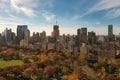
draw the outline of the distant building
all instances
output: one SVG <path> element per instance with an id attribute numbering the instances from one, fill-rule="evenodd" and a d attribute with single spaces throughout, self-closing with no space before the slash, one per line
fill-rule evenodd
<path id="1" fill-rule="evenodd" d="M 55 51 L 59 51 L 62 50 L 62 46 L 60 42 L 59 42 L 55 44 Z"/>
<path id="2" fill-rule="evenodd" d="M 67 46 L 68 42 L 68 39 L 66 35 L 64 33 L 61 37 L 61 40 L 62 50 L 65 50 Z"/>
<path id="3" fill-rule="evenodd" d="M 40 33 L 38 32 L 35 33 L 34 31 L 33 34 L 31 38 L 31 43 L 41 42 L 40 41 Z"/>
<path id="4" fill-rule="evenodd" d="M 81 29 L 77 29 L 77 35 L 80 35 L 81 33 Z"/>
<path id="5" fill-rule="evenodd" d="M 25 46 L 26 44 L 24 39 L 23 38 L 20 42 L 20 46 Z"/>
<path id="6" fill-rule="evenodd" d="M 80 52 L 83 53 L 87 54 L 88 52 L 88 50 L 85 43 L 82 43 L 82 46 L 80 48 Z"/>
<path id="7" fill-rule="evenodd" d="M 0 46 L 5 45 L 5 37 L 0 34 Z"/>
<path id="8" fill-rule="evenodd" d="M 108 25 L 108 41 L 113 41 L 114 40 L 113 29 L 113 25 Z"/>
<path id="9" fill-rule="evenodd" d="M 6 28 L 2 34 L 3 37 L 4 35 L 5 40 L 6 45 L 7 44 L 11 44 L 12 42 L 12 30 L 7 28 Z"/>
<path id="10" fill-rule="evenodd" d="M 16 36 L 14 32 L 11 33 L 12 44 L 16 44 L 17 43 Z"/>
<path id="11" fill-rule="evenodd" d="M 31 31 L 27 30 L 26 29 L 24 39 L 27 45 L 29 45 L 30 36 L 30 32 Z"/>
<path id="12" fill-rule="evenodd" d="M 72 36 L 68 38 L 70 39 L 69 40 L 67 46 L 68 46 L 67 49 L 71 51 L 73 51 L 73 50 L 75 46 L 74 36 Z"/>
<path id="13" fill-rule="evenodd" d="M 80 36 L 81 40 L 81 41 L 86 43 L 87 41 L 87 28 L 81 28 Z"/>
<path id="14" fill-rule="evenodd" d="M 17 28 L 17 32 L 18 44 L 23 38 L 24 40 L 25 32 L 28 28 L 28 26 L 26 25 L 18 25 Z"/>
<path id="15" fill-rule="evenodd" d="M 41 43 L 39 42 L 35 42 L 37 43 L 34 43 L 33 47 L 39 49 L 43 50 L 41 48 Z"/>
<path id="16" fill-rule="evenodd" d="M 24 40 L 23 38 L 20 42 L 20 46 L 29 46 L 30 35 L 30 31 L 29 30 L 25 30 Z"/>
<path id="17" fill-rule="evenodd" d="M 97 36 L 97 42 L 100 43 L 104 43 L 105 41 L 105 36 Z"/>
<path id="18" fill-rule="evenodd" d="M 42 42 L 41 45 L 41 49 L 42 51 L 46 51 L 47 49 L 47 43 L 46 42 Z"/>
<path id="19" fill-rule="evenodd" d="M 96 43 L 96 33 L 92 31 L 93 32 L 88 32 L 88 43 L 91 44 L 91 45 Z"/>
<path id="20" fill-rule="evenodd" d="M 53 33 L 52 34 L 54 38 L 58 39 L 59 37 L 59 26 L 58 25 L 54 25 L 53 28 Z"/>
<path id="21" fill-rule="evenodd" d="M 56 41 L 57 40 L 53 37 L 49 36 L 47 38 L 48 43 L 55 43 Z"/>
<path id="22" fill-rule="evenodd" d="M 41 34 L 40 32 L 40 40 L 41 42 L 45 42 L 46 40 L 46 32 L 44 30 Z"/>
<path id="23" fill-rule="evenodd" d="M 53 43 L 48 43 L 47 46 L 47 50 L 55 50 L 55 44 Z"/>
<path id="24" fill-rule="evenodd" d="M 87 28 L 82 28 L 77 30 L 76 43 L 77 46 L 80 46 L 81 43 L 87 43 Z"/>

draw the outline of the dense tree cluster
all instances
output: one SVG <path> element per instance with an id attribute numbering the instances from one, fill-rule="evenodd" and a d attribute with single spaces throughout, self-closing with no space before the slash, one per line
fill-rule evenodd
<path id="1" fill-rule="evenodd" d="M 119 79 L 120 75 L 119 70 L 119 65 L 116 65 L 110 62 L 109 59 L 104 59 L 106 60 L 102 62 L 94 61 L 93 60 L 91 57 L 86 54 L 82 53 L 77 54 L 73 54 L 73 53 L 69 51 L 63 52 L 41 52 L 36 50 L 32 50 L 27 48 L 25 52 L 24 48 L 17 48 L 17 49 L 13 47 L 3 47 L 1 48 L 0 49 L 0 58 L 6 60 L 21 59 L 24 63 L 23 65 L 17 66 L 8 66 L 0 69 L 0 80 L 93 80 L 97 79 L 102 80 L 111 80 L 109 79 L 115 80 Z"/>

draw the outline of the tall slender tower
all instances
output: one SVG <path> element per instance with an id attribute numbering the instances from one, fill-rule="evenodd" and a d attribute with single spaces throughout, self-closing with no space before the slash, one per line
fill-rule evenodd
<path id="1" fill-rule="evenodd" d="M 27 28 L 27 30 L 25 30 L 25 31 L 24 41 L 27 47 L 29 44 L 30 36 L 30 32 Z"/>
<path id="2" fill-rule="evenodd" d="M 4 35 L 6 43 L 8 44 L 9 43 L 12 41 L 12 31 L 13 30 L 6 28 L 3 33 L 5 33 L 2 35 Z"/>
<path id="3" fill-rule="evenodd" d="M 53 28 L 53 37 L 58 38 L 59 36 L 59 26 L 58 25 L 54 25 Z"/>
<path id="4" fill-rule="evenodd" d="M 53 27 L 53 34 L 52 32 L 53 38 L 54 36 L 57 40 L 59 36 L 59 25 L 57 25 L 58 21 L 57 23 L 57 16 L 56 19 L 56 23 Z"/>
<path id="5" fill-rule="evenodd" d="M 113 41 L 113 25 L 108 25 L 108 39 L 109 41 Z"/>

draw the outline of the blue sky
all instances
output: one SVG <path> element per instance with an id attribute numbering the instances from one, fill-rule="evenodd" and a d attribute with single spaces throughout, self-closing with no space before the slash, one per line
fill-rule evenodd
<path id="1" fill-rule="evenodd" d="M 88 31 L 95 31 L 98 35 L 107 34 L 107 25 L 112 24 L 113 24 L 114 28 L 114 32 L 115 34 L 119 34 L 120 27 L 119 22 L 120 24 L 120 0 L 0 0 L 0 32 L 2 32 L 6 27 L 11 28 L 12 28 L 13 31 L 16 32 L 16 26 L 19 24 L 24 24 L 28 25 L 29 29 L 30 29 L 31 33 L 35 31 L 36 32 L 42 32 L 44 29 L 47 33 L 47 35 L 50 35 L 51 33 L 56 20 L 56 16 L 57 16 L 58 26 L 59 24 L 61 34 L 65 33 L 66 34 L 75 34 L 77 33 L 77 29 L 83 27 L 87 27 L 88 29 Z"/>

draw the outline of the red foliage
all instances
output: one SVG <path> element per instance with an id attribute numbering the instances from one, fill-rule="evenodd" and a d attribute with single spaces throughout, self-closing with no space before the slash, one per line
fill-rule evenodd
<path id="1" fill-rule="evenodd" d="M 57 70 L 59 68 L 56 66 L 46 66 L 44 69 L 44 73 L 50 75 L 54 74 Z"/>

